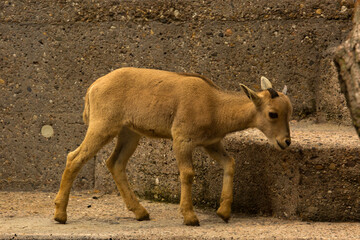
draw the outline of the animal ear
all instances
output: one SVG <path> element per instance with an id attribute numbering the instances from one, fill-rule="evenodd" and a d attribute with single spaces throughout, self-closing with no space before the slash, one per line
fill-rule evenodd
<path id="1" fill-rule="evenodd" d="M 271 83 L 266 77 L 262 76 L 261 79 L 261 88 L 262 90 L 266 90 L 270 88 L 272 88 L 272 84 Z"/>
<path id="2" fill-rule="evenodd" d="M 287 86 L 285 85 L 283 90 L 282 91 L 283 94 L 286 95 L 288 90 Z"/>
<path id="3" fill-rule="evenodd" d="M 240 86 L 250 100 L 252 100 L 256 107 L 260 107 L 262 102 L 261 98 L 257 95 L 257 93 L 245 86 L 246 85 L 240 84 Z"/>

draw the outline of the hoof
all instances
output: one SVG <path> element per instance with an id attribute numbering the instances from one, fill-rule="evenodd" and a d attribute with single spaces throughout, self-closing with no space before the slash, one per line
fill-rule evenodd
<path id="1" fill-rule="evenodd" d="M 136 220 L 141 221 L 150 220 L 149 214 L 145 208 L 142 208 L 138 211 L 133 212 L 135 213 L 135 216 Z"/>
<path id="2" fill-rule="evenodd" d="M 200 224 L 198 219 L 195 214 L 194 216 L 193 214 L 193 216 L 185 218 L 184 219 L 184 224 L 188 226 L 200 226 Z"/>
<path id="3" fill-rule="evenodd" d="M 142 216 L 136 217 L 136 220 L 141 221 L 151 220 L 150 219 L 148 212 L 147 214 L 146 214 Z"/>
<path id="4" fill-rule="evenodd" d="M 224 222 L 228 223 L 228 222 L 230 218 L 231 212 L 229 210 L 225 210 L 220 207 L 217 211 L 218 212 L 216 212 L 218 216 L 222 218 Z"/>
<path id="5" fill-rule="evenodd" d="M 188 221 L 184 221 L 184 224 L 187 226 L 200 226 L 199 220 L 195 219 L 197 220 Z"/>
<path id="6" fill-rule="evenodd" d="M 65 224 L 67 220 L 67 218 L 66 214 L 55 214 L 54 219 L 56 221 L 62 224 Z"/>

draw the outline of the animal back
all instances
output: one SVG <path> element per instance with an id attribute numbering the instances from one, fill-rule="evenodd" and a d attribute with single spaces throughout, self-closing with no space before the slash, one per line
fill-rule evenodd
<path id="1" fill-rule="evenodd" d="M 222 89 L 213 82 L 213 81 L 206 77 L 202 75 L 194 73 L 176 73 L 182 76 L 191 77 L 196 77 L 201 79 L 207 83 L 207 84 L 216 89 L 220 90 Z"/>

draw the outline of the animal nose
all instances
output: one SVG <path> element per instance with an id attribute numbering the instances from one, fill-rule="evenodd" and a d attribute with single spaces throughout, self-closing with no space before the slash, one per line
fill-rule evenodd
<path id="1" fill-rule="evenodd" d="M 285 142 L 287 145 L 288 146 L 290 146 L 291 142 L 291 140 L 290 139 L 286 139 Z"/>

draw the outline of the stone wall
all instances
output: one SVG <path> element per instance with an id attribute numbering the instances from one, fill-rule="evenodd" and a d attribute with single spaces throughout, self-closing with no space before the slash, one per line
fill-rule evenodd
<path id="1" fill-rule="evenodd" d="M 356 1 L 355 7 L 353 15 L 353 24 L 354 24 L 352 32 L 349 35 L 348 39 L 339 46 L 336 51 L 335 64 L 337 68 L 339 75 L 339 79 L 341 86 L 342 91 L 346 98 L 347 102 L 352 118 L 354 127 L 355 127 L 360 138 L 360 59 L 359 55 L 360 31 L 360 1 Z"/>
<path id="2" fill-rule="evenodd" d="M 350 124 L 350 118 L 338 85 L 335 68 L 332 63 L 333 50 L 346 36 L 351 29 L 351 14 L 354 1 L 346 0 L 271 1 L 267 0 L 250 1 L 246 0 L 236 1 L 227 0 L 205 1 L 161 1 L 145 0 L 126 1 L 26 0 L 8 0 L 0 2 L 0 160 L 0 190 L 40 190 L 53 191 L 58 188 L 67 153 L 75 149 L 81 142 L 86 130 L 81 118 L 86 89 L 96 79 L 112 70 L 126 66 L 153 68 L 183 72 L 197 72 L 207 76 L 224 89 L 231 90 L 240 90 L 239 83 L 243 83 L 258 91 L 260 75 L 267 76 L 279 91 L 286 83 L 294 108 L 294 120 L 313 118 L 321 122 L 330 121 Z M 90 189 L 95 187 L 108 190 L 113 189 L 113 184 L 107 183 L 108 175 L 95 174 L 104 171 L 103 163 L 110 150 L 106 148 L 82 170 L 75 183 L 75 189 Z M 130 173 L 146 180 L 148 167 L 157 168 L 150 158 L 144 167 L 139 166 Z M 144 140 L 134 158 L 147 157 L 150 142 Z M 43 125 L 50 125 L 55 133 L 49 137 L 45 137 L 40 133 Z M 168 154 L 170 146 L 166 140 L 157 150 L 164 148 L 164 154 Z M 169 176 L 178 178 L 172 167 Z"/>

